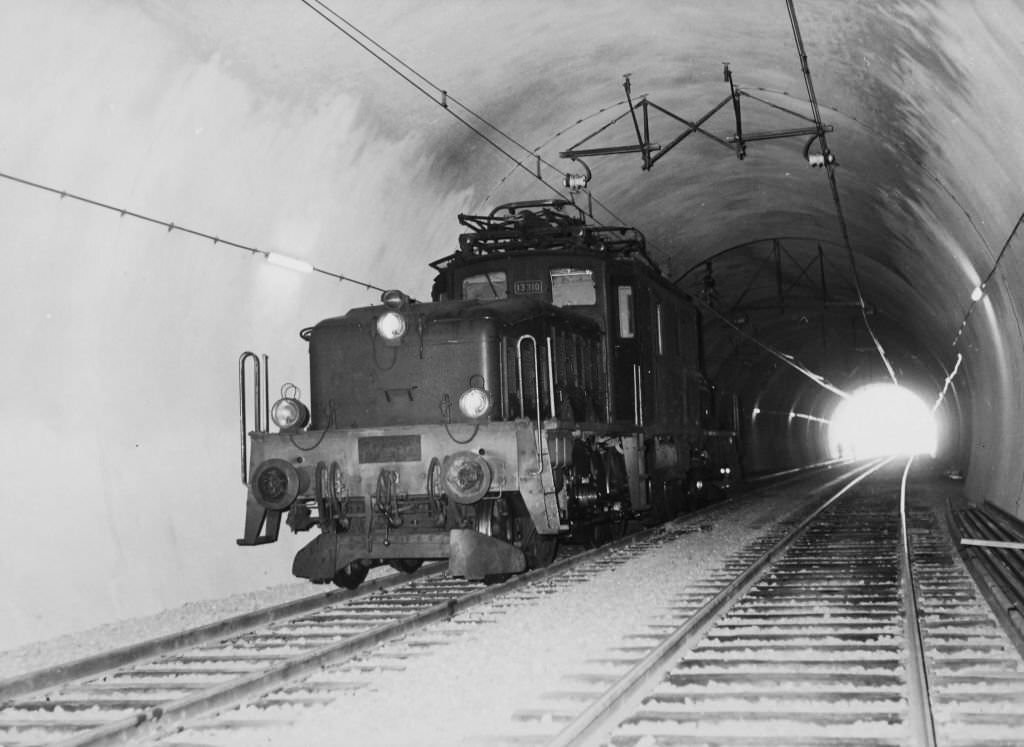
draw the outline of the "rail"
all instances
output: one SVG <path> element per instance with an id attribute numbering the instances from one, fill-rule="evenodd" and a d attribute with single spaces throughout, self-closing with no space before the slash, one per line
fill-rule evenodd
<path id="1" fill-rule="evenodd" d="M 61 686 L 74 680 L 95 676 L 118 667 L 122 667 L 242 633 L 314 611 L 346 599 L 353 599 L 406 583 L 410 580 L 443 571 L 444 563 L 431 563 L 412 574 L 401 576 L 397 574 L 366 583 L 356 591 L 336 589 L 246 613 L 198 627 L 129 645 L 121 648 L 0 680 L 0 702 L 5 702 L 30 693 Z"/>
<path id="2" fill-rule="evenodd" d="M 919 604 L 913 570 L 907 515 L 907 481 L 913 460 L 911 456 L 907 461 L 901 480 L 900 489 L 901 577 L 902 590 L 907 600 L 904 630 L 908 645 L 908 660 L 907 675 L 911 686 L 909 690 L 909 714 L 914 732 L 920 739 L 921 747 L 933 747 L 936 743 L 935 723 L 932 714 L 930 689 L 921 619 L 918 612 Z"/>
<path id="3" fill-rule="evenodd" d="M 796 527 L 738 575 L 634 666 L 609 689 L 563 728 L 553 740 L 548 742 L 548 747 L 569 747 L 595 739 L 601 732 L 610 716 L 620 703 L 637 695 L 650 683 L 661 676 L 663 668 L 673 656 L 699 638 L 709 626 L 764 574 L 772 563 L 788 549 L 821 514 L 858 483 L 884 466 L 887 461 L 878 461 L 868 465 L 842 488 L 805 517 Z"/>
<path id="4" fill-rule="evenodd" d="M 263 658 L 270 662 L 270 666 L 258 673 L 241 674 L 230 683 L 225 682 L 200 692 L 199 688 L 192 689 L 185 697 L 170 699 L 144 707 L 132 704 L 143 699 L 141 693 L 125 700 L 123 707 L 131 714 L 127 719 L 116 715 L 112 721 L 70 737 L 61 744 L 76 745 L 107 743 L 111 740 L 136 739 L 154 737 L 184 728 L 204 729 L 206 721 L 196 724 L 195 719 L 229 704 L 280 688 L 282 684 L 316 671 L 325 666 L 348 658 L 357 651 L 362 651 L 366 645 L 392 639 L 423 625 L 446 618 L 472 605 L 537 580 L 546 579 L 592 558 L 603 558 L 609 549 L 635 543 L 642 539 L 651 537 L 663 529 L 654 528 L 560 561 L 545 569 L 530 572 L 503 584 L 481 589 L 480 585 L 448 582 L 435 589 L 420 585 L 405 592 L 394 590 L 385 595 L 395 607 L 407 608 L 412 617 L 403 616 L 373 630 L 365 628 L 343 641 L 330 631 L 316 632 L 308 629 L 309 620 L 302 624 L 307 628 L 294 634 L 306 640 L 307 650 L 301 653 L 295 651 L 296 644 L 287 642 L 281 630 L 263 632 L 254 638 L 270 640 L 284 650 L 280 654 L 267 650 L 248 650 L 246 655 L 254 659 Z M 812 515 L 788 518 L 768 540 L 756 544 L 753 551 L 745 551 L 750 559 L 777 561 L 789 549 L 781 538 L 783 532 L 801 533 L 812 527 L 812 520 L 834 504 L 853 485 L 847 485 L 837 494 L 831 495 L 817 507 Z M 714 590 L 710 590 L 705 600 L 717 594 L 708 604 L 721 599 L 728 608 L 728 592 L 716 593 L 729 582 L 735 588 L 742 583 L 740 579 L 732 580 L 734 570 Z M 715 623 L 715 614 L 702 605 L 696 615 L 711 615 L 703 624 L 698 620 L 691 624 L 698 635 Z M 45 696 L 47 704 L 62 704 L 77 696 L 56 694 L 51 701 L 51 693 L 41 693 L 35 696 L 38 703 Z M 857 481 L 862 480 L 870 473 L 862 464 L 851 476 Z M 357 615 L 365 618 L 368 595 L 361 595 Z M 97 719 L 93 709 L 85 709 L 81 716 L 82 723 Z M 217 661 L 220 655 L 213 649 L 203 652 L 204 661 Z M 139 677 L 153 677 L 158 668 L 147 664 Z M 831 520 L 836 525 L 845 525 L 849 520 L 849 516 Z M 840 480 L 831 480 L 827 488 L 834 492 Z M 716 635 L 715 640 L 723 641 L 735 632 Z M 837 650 L 850 644 L 827 643 Z M 339 617 L 336 609 L 324 617 Z M 800 563 L 797 573 L 807 571 L 806 567 Z M 870 580 L 854 582 L 869 585 L 876 582 Z M 886 650 L 894 648 L 894 643 L 884 643 Z M 757 583 L 757 577 L 751 577 L 750 584 Z M 869 540 L 874 541 L 875 534 L 869 534 Z M 599 562 L 603 568 L 607 561 L 603 559 Z M 667 651 L 662 644 L 656 650 Z M 892 575 L 886 570 L 885 581 Z M 575 738 L 564 743 L 576 744 Z M 679 632 L 674 632 L 673 637 L 679 639 Z M 736 645 L 750 646 L 746 641 Z M 647 658 L 656 654 L 653 648 Z M 878 636 L 872 632 L 871 639 L 875 640 Z M 623 696 L 620 692 L 613 704 Z M 921 551 L 931 553 L 930 547 Z M 848 628 L 842 635 L 851 634 Z M 373 617 L 384 617 L 376 612 Z M 27 724 L 31 717 L 22 720 Z M 747 573 L 757 574 L 756 569 Z M 864 634 L 853 632 L 856 637 Z M 54 719 L 45 719 L 49 724 Z"/>
<path id="5" fill-rule="evenodd" d="M 159 738 L 210 712 L 276 690 L 288 682 L 307 676 L 356 654 L 536 582 L 562 575 L 616 548 L 635 544 L 660 533 L 658 526 L 622 538 L 605 545 L 557 560 L 549 566 L 518 575 L 500 584 L 491 585 L 447 579 L 440 564 L 427 565 L 410 575 L 387 576 L 355 592 L 335 591 L 289 603 L 78 662 L 32 673 L 0 683 L 0 697 L 5 708 L 26 705 L 25 696 L 45 699 L 46 704 L 63 700 L 52 688 L 66 686 L 79 689 L 90 685 L 81 679 L 94 676 L 100 696 L 94 705 L 111 702 L 102 695 L 104 683 L 118 678 L 114 673 L 155 657 L 171 655 L 184 661 L 193 646 L 231 645 L 234 635 L 249 635 L 272 624 L 298 623 L 301 627 L 309 614 L 337 617 L 348 600 L 354 602 L 354 620 L 373 620 L 367 613 L 377 599 L 400 610 L 393 620 L 367 624 L 365 628 L 339 640 L 332 633 L 331 642 L 282 659 L 263 655 L 270 664 L 250 672 L 240 671 L 232 679 L 193 689 L 182 697 L 161 698 L 159 703 L 148 707 L 128 707 L 131 714 L 97 724 L 86 709 L 81 728 L 57 743 L 65 747 L 126 743 Z M 216 653 L 206 648 L 200 660 L 216 659 Z M 307 630 L 294 633 L 299 638 L 317 638 Z M 289 634 L 278 628 L 274 640 L 287 638 Z M 38 721 L 38 729 L 46 729 L 49 722 Z M 145 667 L 152 670 L 159 662 L 152 660 Z M 75 714 L 63 726 L 73 723 Z M 141 677 L 153 676 L 142 670 Z"/>

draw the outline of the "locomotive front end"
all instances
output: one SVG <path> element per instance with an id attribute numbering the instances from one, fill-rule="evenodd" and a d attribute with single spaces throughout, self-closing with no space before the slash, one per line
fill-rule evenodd
<path id="1" fill-rule="evenodd" d="M 392 291 L 383 295 L 383 305 L 354 310 L 342 317 L 325 320 L 302 334 L 309 341 L 311 401 L 307 419 L 301 402 L 286 396 L 273 407 L 279 432 L 252 432 L 245 545 L 271 541 L 282 515 L 293 531 L 319 530 L 319 535 L 298 552 L 292 569 L 296 576 L 353 587 L 362 581 L 370 567 L 384 562 L 409 572 L 425 560 L 449 558 L 451 574 L 477 579 L 520 572 L 545 560 L 536 558 L 542 535 L 556 536 L 560 524 L 556 495 L 541 484 L 542 462 L 547 451 L 535 425 L 525 418 L 508 417 L 507 328 L 500 314 L 480 302 L 414 303 Z"/>

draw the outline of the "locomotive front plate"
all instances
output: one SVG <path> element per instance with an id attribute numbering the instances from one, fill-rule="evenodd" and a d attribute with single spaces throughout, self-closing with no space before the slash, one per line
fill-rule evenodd
<path id="1" fill-rule="evenodd" d="M 415 462 L 421 460 L 421 442 L 420 435 L 407 435 L 405 436 L 379 436 L 359 437 L 358 442 L 358 458 L 360 464 L 402 462 Z"/>

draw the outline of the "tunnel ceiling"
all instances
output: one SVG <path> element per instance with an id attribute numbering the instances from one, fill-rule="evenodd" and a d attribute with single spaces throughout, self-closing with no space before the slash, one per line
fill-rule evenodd
<path id="1" fill-rule="evenodd" d="M 1013 222 L 984 200 L 1005 179 L 997 163 L 963 176 L 985 151 L 984 93 L 976 89 L 979 60 L 1010 40 L 1000 28 L 999 11 L 971 8 L 960 2 L 849 3 L 844 0 L 796 0 L 793 5 L 828 145 L 835 158 L 833 193 L 825 168 L 812 168 L 806 156 L 821 154 L 821 142 L 805 134 L 816 126 L 786 1 L 735 0 L 715 2 L 486 3 L 467 2 L 300 5 L 286 13 L 263 5 L 248 9 L 247 39 L 231 39 L 234 6 L 157 4 L 149 11 L 237 69 L 310 105 L 339 91 L 359 96 L 361 117 L 390 138 L 421 137 L 424 168 L 438 184 L 471 191 L 465 212 L 483 212 L 502 202 L 564 194 L 563 173 L 582 173 L 582 165 L 563 154 L 599 148 L 634 152 L 580 156 L 592 174 L 588 190 L 573 197 L 601 223 L 635 225 L 647 235 L 649 252 L 670 279 L 706 305 L 708 371 L 726 386 L 758 390 L 784 358 L 798 361 L 840 387 L 887 375 L 877 350 L 884 348 L 897 375 L 937 388 L 954 361 L 953 338 L 968 308 L 970 290 L 984 274 Z M 734 141 L 739 127 L 724 63 L 736 88 L 746 154 L 739 159 Z M 645 101 L 653 163 L 646 169 L 640 152 Z M 624 84 L 627 74 L 641 133 L 628 115 Z M 451 115 L 458 115 L 506 151 L 505 155 Z M 804 134 L 759 140 L 791 129 Z M 700 119 L 700 129 L 673 143 Z M 426 261 L 451 250 L 438 246 Z M 972 43 L 972 28 L 988 35 Z M 388 58 L 390 70 L 369 51 Z"/>

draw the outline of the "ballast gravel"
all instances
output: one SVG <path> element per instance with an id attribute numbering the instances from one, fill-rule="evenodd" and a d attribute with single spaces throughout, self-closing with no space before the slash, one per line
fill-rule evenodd
<path id="1" fill-rule="evenodd" d="M 701 531 L 690 532 L 643 555 L 597 573 L 587 581 L 556 593 L 545 593 L 543 585 L 513 604 L 505 598 L 473 609 L 423 633 L 436 645 L 420 646 L 417 633 L 380 648 L 388 664 L 376 656 L 366 661 L 368 669 L 352 663 L 336 669 L 338 681 L 360 680 L 364 686 L 341 692 L 330 705 L 304 709 L 294 723 L 251 730 L 197 732 L 189 735 L 199 741 L 219 744 L 300 745 L 333 743 L 343 737 L 346 744 L 375 745 L 481 745 L 494 743 L 496 737 L 529 731 L 529 725 L 513 721 L 513 714 L 550 707 L 550 693 L 584 690 L 576 680 L 565 682 L 566 674 L 617 674 L 623 671 L 610 660 L 623 654 L 609 650 L 632 645 L 653 625 L 674 620 L 671 609 L 692 582 L 706 575 L 771 523 L 797 508 L 802 499 L 780 494 L 767 498 L 763 492 L 758 501 Z M 233 720 L 255 718 L 260 709 L 248 707 L 227 716 Z M 665 528 L 704 524 L 703 519 L 681 519 Z M 541 732 L 551 732 L 552 726 L 541 719 L 534 727 Z M 330 681 L 330 670 L 318 679 Z"/>

